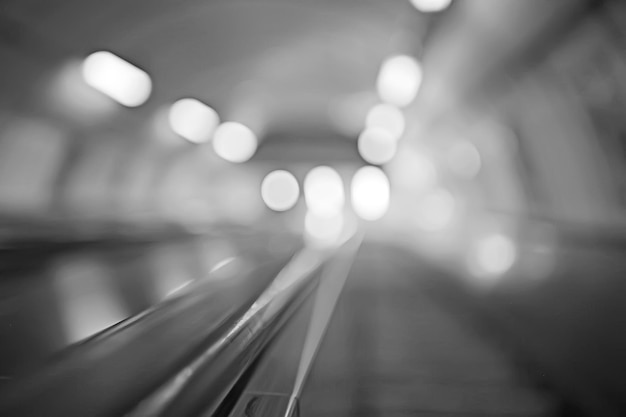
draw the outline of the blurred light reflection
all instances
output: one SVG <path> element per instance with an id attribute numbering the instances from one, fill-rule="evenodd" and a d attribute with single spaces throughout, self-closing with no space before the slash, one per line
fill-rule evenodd
<path id="1" fill-rule="evenodd" d="M 405 126 L 405 119 L 402 111 L 393 105 L 385 104 L 378 104 L 370 109 L 366 117 L 366 123 L 365 121 L 366 128 L 378 128 L 386 131 L 395 139 L 399 139 L 404 132 Z"/>
<path id="2" fill-rule="evenodd" d="M 380 97 L 383 102 L 394 105 L 398 107 L 404 107 L 410 104 L 417 96 L 422 80 L 422 70 L 420 65 L 414 58 L 404 55 L 399 55 L 390 58 L 385 61 L 381 67 L 377 81 L 377 90 Z"/>
<path id="3" fill-rule="evenodd" d="M 443 10 L 449 7 L 453 0 L 410 0 L 413 6 L 420 11 L 425 13 L 429 13 L 438 12 Z"/>
<path id="4" fill-rule="evenodd" d="M 505 273 L 511 269 L 517 258 L 517 248 L 514 242 L 509 237 L 499 233 L 495 233 L 481 237 L 475 242 L 471 251 L 472 258 L 470 267 L 477 276 L 498 276 Z"/>
<path id="5" fill-rule="evenodd" d="M 219 117 L 216 111 L 207 105 L 193 98 L 185 98 L 177 101 L 170 107 L 169 114 L 169 122 L 171 127 L 174 132 L 191 142 L 197 144 L 209 141 L 216 128 L 219 123 Z"/>
<path id="6" fill-rule="evenodd" d="M 225 267 L 231 263 L 237 260 L 237 257 L 233 256 L 224 259 L 218 262 L 210 271 L 212 273 L 217 271 Z"/>
<path id="7" fill-rule="evenodd" d="M 236 278 L 245 269 L 250 267 L 249 261 L 246 258 L 238 256 L 233 256 L 222 259 L 209 271 L 209 279 L 213 281 L 227 281 Z"/>
<path id="8" fill-rule="evenodd" d="M 136 107 L 146 102 L 150 95 L 152 88 L 152 82 L 149 76 L 146 72 L 108 51 L 98 51 L 88 56 L 83 63 L 83 76 L 87 84 L 125 106 L 130 107 Z"/>
<path id="9" fill-rule="evenodd" d="M 255 134 L 247 127 L 241 123 L 233 122 L 225 122 L 218 126 L 215 132 L 213 140 L 213 147 L 217 155 L 227 161 L 235 163 L 241 163 L 250 159 L 256 151 L 258 144 L 258 140 Z"/>
<path id="10" fill-rule="evenodd" d="M 261 192 L 263 200 L 268 207 L 275 211 L 286 211 L 293 207 L 298 201 L 300 191 L 297 179 L 290 172 L 283 170 L 276 170 L 268 174 L 264 179 L 261 186 Z"/>
<path id="11" fill-rule="evenodd" d="M 379 168 L 371 166 L 366 166 L 359 169 L 355 174 L 353 178 L 351 187 L 352 205 L 355 212 L 359 217 L 365 220 L 372 221 L 382 218 L 386 213 L 389 207 L 390 195 L 390 186 L 387 177 L 383 171 Z"/>
<path id="12" fill-rule="evenodd" d="M 305 225 L 306 239 L 308 243 L 314 246 L 330 246 L 336 244 L 342 235 L 344 227 L 344 218 L 342 213 L 337 213 L 331 216 L 321 216 L 314 212 L 309 210 L 305 216 Z"/>
<path id="13" fill-rule="evenodd" d="M 202 262 L 204 269 L 210 272 L 213 272 L 218 270 L 225 265 L 224 262 L 230 259 L 236 259 L 238 256 L 238 252 L 235 246 L 231 242 L 224 240 L 211 240 L 203 242 L 203 249 L 200 258 Z"/>
<path id="14" fill-rule="evenodd" d="M 306 176 L 304 182 L 304 189 L 305 201 L 309 210 L 317 216 L 324 217 L 331 217 L 335 216 L 342 211 L 345 203 L 345 196 L 343 184 L 341 177 L 336 170 L 327 166 L 318 166 L 310 171 Z"/>
<path id="15" fill-rule="evenodd" d="M 369 128 L 362 132 L 358 139 L 358 149 L 359 153 L 364 160 L 372 164 L 381 165 L 391 161 L 395 155 L 397 147 L 396 140 L 385 130 L 374 128 Z"/>

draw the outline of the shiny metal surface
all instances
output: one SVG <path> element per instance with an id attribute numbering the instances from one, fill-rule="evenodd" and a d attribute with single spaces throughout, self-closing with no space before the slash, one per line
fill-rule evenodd
<path id="1" fill-rule="evenodd" d="M 257 248 L 256 252 L 240 253 L 220 261 L 199 281 L 174 288 L 168 297 L 147 310 L 65 350 L 62 357 L 55 359 L 32 374 L 18 379 L 2 393 L 0 405 L 3 415 L 19 415 L 44 412 L 48 415 L 107 415 L 121 413 L 136 416 L 194 415 L 203 410 L 211 414 L 220 409 L 223 399 L 293 312 L 306 298 L 317 283 L 316 275 L 328 256 L 324 251 L 306 248 L 297 253 L 275 254 L 276 260 L 270 261 L 271 254 Z M 75 391 L 82 391 L 79 398 L 71 397 Z M 28 400 L 34 397 L 38 398 L 36 404 Z"/>
<path id="2" fill-rule="evenodd" d="M 20 261 L 20 268 L 15 266 L 3 272 L 2 289 L 2 354 L 5 359 L 2 364 L 3 385 L 9 385 L 13 379 L 35 369 L 41 364 L 69 346 L 82 342 L 109 327 L 148 310 L 156 304 L 169 300 L 193 288 L 198 294 L 196 303 L 203 297 L 224 293 L 225 298 L 212 307 L 215 315 L 223 314 L 259 290 L 264 280 L 250 276 L 255 271 L 263 276 L 260 269 L 291 254 L 291 248 L 261 247 L 256 239 L 232 236 L 228 238 L 183 238 L 167 243 L 148 242 L 140 243 L 122 241 L 48 250 L 41 254 L 41 250 L 7 250 L 2 254 L 13 263 Z M 186 330 L 172 327 L 171 331 L 195 332 L 190 328 Z M 199 310 L 199 314 L 212 314 Z"/>

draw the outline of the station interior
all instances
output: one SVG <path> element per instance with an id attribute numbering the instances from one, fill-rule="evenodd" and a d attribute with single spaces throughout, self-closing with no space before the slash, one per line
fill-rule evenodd
<path id="1" fill-rule="evenodd" d="M 0 416 L 118 417 L 493 416 L 618 417 L 626 414 L 626 121 L 626 1 L 609 0 L 0 0 Z"/>

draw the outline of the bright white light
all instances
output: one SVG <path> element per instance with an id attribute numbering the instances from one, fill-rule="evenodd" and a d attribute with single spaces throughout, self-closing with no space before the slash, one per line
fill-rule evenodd
<path id="1" fill-rule="evenodd" d="M 444 229 L 451 224 L 454 218 L 456 207 L 455 200 L 451 193 L 444 189 L 438 189 L 428 193 L 421 199 L 419 203 L 416 221 L 422 229 L 430 231 L 436 231 Z"/>
<path id="2" fill-rule="evenodd" d="M 320 216 L 309 210 L 305 217 L 305 228 L 306 234 L 310 241 L 317 245 L 327 245 L 335 243 L 338 241 L 342 233 L 344 225 L 343 215 L 340 212 L 332 216 Z"/>
<path id="3" fill-rule="evenodd" d="M 169 114 L 169 122 L 171 127 L 174 132 L 193 143 L 201 143 L 209 141 L 219 122 L 219 117 L 216 111 L 207 105 L 193 98 L 185 98 L 177 101 L 170 107 Z"/>
<path id="4" fill-rule="evenodd" d="M 215 132 L 213 140 L 213 147 L 217 155 L 230 162 L 239 163 L 249 160 L 255 153 L 258 145 L 258 141 L 255 134 L 247 127 L 241 123 L 233 122 L 225 122 L 218 126 Z"/>
<path id="5" fill-rule="evenodd" d="M 383 102 L 394 105 L 398 107 L 404 107 L 410 104 L 414 100 L 418 93 L 422 80 L 422 70 L 420 65 L 414 58 L 403 55 L 388 58 L 383 64 L 380 70 L 377 81 L 377 87 L 378 93 Z"/>
<path id="6" fill-rule="evenodd" d="M 149 98 L 152 88 L 152 82 L 149 76 L 146 72 L 108 51 L 99 51 L 88 56 L 83 63 L 82 69 L 83 77 L 88 85 L 110 97 L 121 104 L 128 107 L 136 107 L 144 103 Z"/>
<path id="7" fill-rule="evenodd" d="M 447 156 L 447 161 L 450 168 L 453 172 L 460 176 L 470 179 L 475 177 L 481 169 L 481 157 L 476 147 L 471 142 L 465 141 L 457 142 L 449 149 Z"/>
<path id="8" fill-rule="evenodd" d="M 500 234 L 491 234 L 480 239 L 475 243 L 474 252 L 476 266 L 479 270 L 478 272 L 489 275 L 499 275 L 508 271 L 514 265 L 517 255 L 517 250 L 513 241 L 507 236 Z"/>
<path id="9" fill-rule="evenodd" d="M 382 170 L 376 167 L 370 166 L 366 166 L 359 169 L 355 174 L 353 178 L 351 187 L 352 205 L 355 212 L 361 219 L 372 221 L 382 218 L 388 210 L 390 197 L 390 187 L 388 178 Z"/>
<path id="10" fill-rule="evenodd" d="M 402 111 L 393 105 L 385 104 L 378 104 L 370 109 L 366 117 L 366 128 L 379 128 L 388 132 L 393 138 L 398 139 L 401 137 L 404 132 L 405 126 L 405 119 Z"/>
<path id="11" fill-rule="evenodd" d="M 322 217 L 328 217 L 335 216 L 343 210 L 345 199 L 344 189 L 342 180 L 339 174 L 332 168 L 325 166 L 320 166 L 311 170 L 304 179 L 304 191 L 305 199 L 308 209 L 316 215 Z"/>
<path id="12" fill-rule="evenodd" d="M 397 141 L 387 132 L 380 129 L 367 129 L 362 132 L 358 139 L 358 149 L 359 153 L 364 160 L 372 164 L 379 165 L 387 163 L 395 156 L 397 148 Z"/>
<path id="13" fill-rule="evenodd" d="M 268 207 L 275 211 L 285 211 L 293 207 L 297 202 L 299 195 L 299 186 L 297 180 L 290 172 L 283 170 L 277 170 L 268 174 L 263 180 L 261 188 L 261 193 L 263 200 Z"/>
<path id="14" fill-rule="evenodd" d="M 425 13 L 429 13 L 438 12 L 443 10 L 450 6 L 452 0 L 410 0 L 414 7 L 420 11 Z"/>

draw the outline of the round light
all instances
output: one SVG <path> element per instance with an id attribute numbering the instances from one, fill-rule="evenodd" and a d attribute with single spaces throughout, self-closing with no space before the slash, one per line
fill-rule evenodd
<path id="1" fill-rule="evenodd" d="M 319 244 L 326 245 L 334 243 L 340 238 L 344 225 L 343 215 L 341 213 L 331 216 L 320 216 L 310 211 L 308 211 L 305 216 L 305 230 L 308 238 L 315 244 Z"/>
<path id="2" fill-rule="evenodd" d="M 395 155 L 397 147 L 397 141 L 386 131 L 381 129 L 371 128 L 362 132 L 358 139 L 358 149 L 359 153 L 364 160 L 372 164 L 381 165 L 390 161 Z"/>
<path id="3" fill-rule="evenodd" d="M 474 250 L 475 262 L 481 273 L 489 275 L 499 275 L 505 273 L 512 267 L 516 260 L 517 252 L 514 242 L 507 236 L 500 234 L 492 234 L 479 239 L 475 244 Z"/>
<path id="4" fill-rule="evenodd" d="M 169 113 L 169 122 L 171 127 L 174 132 L 193 143 L 201 143 L 209 141 L 216 128 L 219 123 L 219 117 L 216 111 L 207 105 L 193 98 L 185 98 L 175 102 L 170 108 Z"/>
<path id="5" fill-rule="evenodd" d="M 283 170 L 277 170 L 268 174 L 264 179 L 261 186 L 262 199 L 269 208 L 275 211 L 285 211 L 293 207 L 297 202 L 299 195 L 299 186 L 297 180 L 290 172 Z"/>
<path id="6" fill-rule="evenodd" d="M 414 58 L 404 55 L 399 55 L 387 59 L 383 64 L 380 70 L 377 81 L 377 87 L 378 93 L 383 102 L 394 105 L 398 107 L 404 107 L 410 104 L 416 97 L 422 81 L 422 70 L 420 65 Z"/>
<path id="7" fill-rule="evenodd" d="M 405 126 L 405 119 L 402 111 L 393 105 L 385 104 L 378 104 L 370 109 L 366 117 L 366 128 L 378 128 L 387 131 L 393 138 L 398 139 L 401 137 L 404 132 Z"/>
<path id="8" fill-rule="evenodd" d="M 149 98 L 152 88 L 152 82 L 149 76 L 146 72 L 108 51 L 99 51 L 90 55 L 84 60 L 82 68 L 83 78 L 87 84 L 125 106 L 130 107 L 136 107 L 144 103 Z"/>
<path id="9" fill-rule="evenodd" d="M 316 215 L 323 217 L 330 217 L 336 215 L 342 211 L 345 203 L 345 197 L 344 193 L 343 182 L 339 174 L 333 169 L 327 166 L 320 166 L 311 170 L 304 179 L 304 191 L 305 199 L 308 209 Z"/>
<path id="10" fill-rule="evenodd" d="M 452 145 L 447 154 L 447 160 L 450 170 L 459 176 L 470 179 L 475 177 L 479 172 L 481 168 L 481 157 L 476 147 L 470 141 L 461 141 Z"/>
<path id="11" fill-rule="evenodd" d="M 366 166 L 359 169 L 355 174 L 353 178 L 351 187 L 352 205 L 355 212 L 359 217 L 365 220 L 372 221 L 382 218 L 388 210 L 390 197 L 390 187 L 388 178 L 383 171 L 379 168 L 371 166 Z"/>
<path id="12" fill-rule="evenodd" d="M 425 13 L 429 13 L 438 12 L 443 10 L 449 7 L 452 1 L 453 0 L 410 0 L 413 6 L 420 11 Z"/>
<path id="13" fill-rule="evenodd" d="M 258 142 L 254 133 L 247 127 L 241 123 L 233 122 L 225 122 L 218 126 L 215 132 L 213 140 L 213 147 L 217 155 L 230 162 L 239 163 L 249 160 L 254 154 L 258 146 Z"/>

